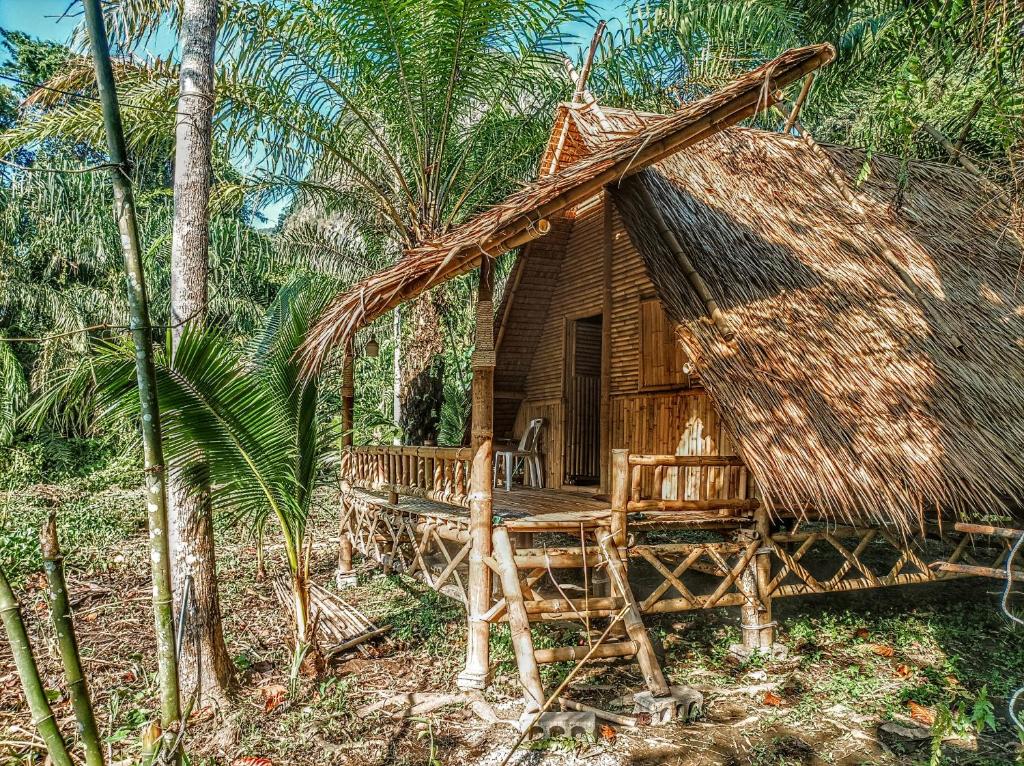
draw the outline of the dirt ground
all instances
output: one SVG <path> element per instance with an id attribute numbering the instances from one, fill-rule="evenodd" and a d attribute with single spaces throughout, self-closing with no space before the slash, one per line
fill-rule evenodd
<path id="1" fill-rule="evenodd" d="M 1005 714 L 1005 700 L 1024 679 L 1024 644 L 999 613 L 996 583 L 966 579 L 957 583 L 776 602 L 781 638 L 791 656 L 783 661 L 742 665 L 731 658 L 727 648 L 740 637 L 735 610 L 667 616 L 650 624 L 666 649 L 665 670 L 671 681 L 701 690 L 706 706 L 700 721 L 656 727 L 606 726 L 594 741 L 544 740 L 519 747 L 510 764 L 761 766 L 943 763 L 987 765 L 1019 763 L 1021 741 Z M 457 694 L 454 681 L 464 659 L 464 616 L 460 606 L 412 581 L 363 569 L 358 585 L 343 596 L 379 624 L 393 626 L 389 637 L 334 659 L 323 678 L 289 688 L 289 625 L 268 581 L 256 581 L 253 542 L 234 530 L 220 530 L 218 544 L 226 636 L 240 679 L 236 702 L 230 711 L 199 710 L 188 723 L 187 748 L 192 764 L 284 765 L 501 764 L 514 744 L 521 704 L 507 629 L 496 628 L 491 647 L 498 672 L 484 699 L 499 720 L 487 723 L 463 699 L 414 719 L 390 716 L 388 707 L 360 716 L 360 710 L 402 692 Z M 139 728 L 152 717 L 156 702 L 145 536 L 134 491 L 38 488 L 0 502 L 0 554 L 23 562 L 18 592 L 63 732 L 74 731 L 28 534 L 49 502 L 58 505 L 62 537 L 71 540 L 68 567 L 82 649 L 111 764 L 139 762 Z M 0 764 L 43 763 L 6 642 L 0 642 Z M 571 681 L 566 695 L 606 710 L 630 713 L 630 693 L 644 689 L 636 664 L 594 664 Z M 335 519 L 328 504 L 315 527 L 315 581 L 333 589 Z M 580 626 L 554 625 L 536 637 L 539 645 L 570 642 Z M 544 667 L 545 688 L 552 691 L 572 666 L 563 664 Z M 270 568 L 281 567 L 281 551 L 270 546 Z M 927 724 L 933 717 L 944 737 L 933 737 Z"/>

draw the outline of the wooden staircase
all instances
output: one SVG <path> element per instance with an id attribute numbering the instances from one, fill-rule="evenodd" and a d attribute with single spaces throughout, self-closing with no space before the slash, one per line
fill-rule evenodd
<path id="1" fill-rule="evenodd" d="M 517 520 L 494 528 L 492 532 L 494 569 L 499 575 L 504 598 L 492 608 L 487 619 L 495 620 L 507 615 L 528 714 L 540 711 L 545 699 L 539 671 L 540 664 L 585 659 L 633 658 L 638 663 L 648 688 L 655 697 L 666 697 L 670 692 L 642 617 L 638 603 L 629 585 L 626 566 L 606 517 L 596 514 L 594 518 L 582 520 L 575 514 L 569 526 L 560 527 L 558 519 Z M 530 625 L 538 620 L 573 620 L 614 621 L 603 641 L 587 645 L 536 649 Z M 579 568 L 584 572 L 586 598 L 539 598 L 534 589 L 554 569 Z M 576 546 L 538 550 L 531 548 L 515 550 L 509 533 L 570 531 L 580 534 L 580 543 Z M 593 567 L 607 570 L 610 595 L 590 595 L 587 574 Z"/>

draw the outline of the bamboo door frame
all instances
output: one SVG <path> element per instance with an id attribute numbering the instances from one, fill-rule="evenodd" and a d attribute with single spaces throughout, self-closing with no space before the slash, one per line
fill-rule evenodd
<path id="1" fill-rule="evenodd" d="M 610 367 L 607 363 L 608 352 L 606 348 L 610 315 L 606 306 L 600 310 L 580 310 L 563 314 L 563 355 L 559 423 L 559 448 L 561 456 L 561 474 L 557 477 L 559 488 L 563 490 L 597 494 L 605 491 L 609 479 L 607 462 L 604 458 L 605 453 L 610 454 L 610 446 L 608 442 L 610 431 L 607 421 L 609 413 L 604 405 L 610 383 Z M 599 433 L 599 483 L 595 486 L 582 486 L 565 483 L 567 465 L 566 458 L 567 437 L 569 424 L 570 395 L 569 386 L 573 373 L 575 358 L 575 325 L 579 320 L 600 317 L 602 322 L 601 343 L 601 371 L 600 375 L 601 397 Z"/>

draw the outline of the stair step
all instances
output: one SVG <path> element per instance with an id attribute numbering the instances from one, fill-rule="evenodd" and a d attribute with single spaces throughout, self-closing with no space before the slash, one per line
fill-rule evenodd
<path id="1" fill-rule="evenodd" d="M 546 649 L 536 649 L 534 653 L 537 664 L 545 664 L 566 661 L 577 661 L 586 656 L 590 651 L 591 647 L 585 646 L 557 647 Z M 637 652 L 637 644 L 633 641 L 622 641 L 603 644 L 597 647 L 590 656 L 594 659 L 634 656 Z"/>
<path id="2" fill-rule="evenodd" d="M 623 599 L 619 597 L 594 597 L 587 599 L 552 599 L 525 601 L 526 610 L 530 616 L 548 614 L 566 614 L 575 615 L 578 611 L 580 614 L 587 613 L 592 617 L 599 616 L 609 616 L 605 613 L 621 610 L 624 605 Z"/>

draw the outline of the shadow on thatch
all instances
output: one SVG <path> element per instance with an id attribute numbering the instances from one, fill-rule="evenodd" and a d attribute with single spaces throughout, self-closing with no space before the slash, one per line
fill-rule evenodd
<path id="1" fill-rule="evenodd" d="M 624 220 L 688 352 L 738 441 L 741 452 L 775 507 L 814 507 L 838 518 L 874 517 L 910 521 L 937 505 L 961 511 L 999 506 L 1024 488 L 1024 358 L 1020 353 L 1024 324 L 1013 284 L 1021 255 L 1020 243 L 1007 229 L 1008 211 L 962 172 L 930 163 L 912 164 L 901 211 L 890 209 L 898 163 L 892 158 L 877 159 L 862 197 L 863 212 L 851 209 L 837 189 L 838 172 L 854 178 L 864 159 L 856 150 L 830 148 L 820 157 L 794 138 L 760 131 L 731 129 L 647 169 L 612 192 Z M 738 332 L 732 344 L 725 341 L 685 278 L 674 255 L 659 236 L 634 184 L 644 184 L 685 252 Z M 921 291 L 913 296 L 880 253 L 887 246 Z"/>

